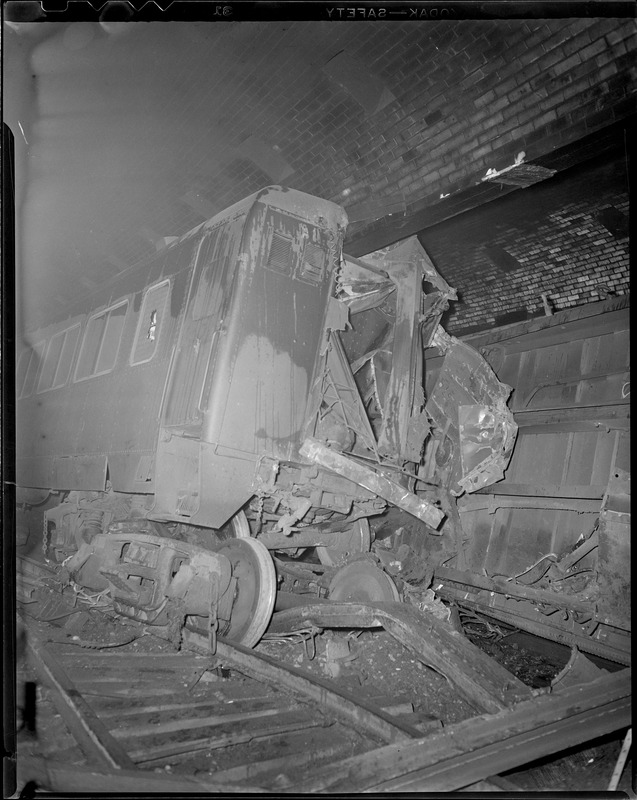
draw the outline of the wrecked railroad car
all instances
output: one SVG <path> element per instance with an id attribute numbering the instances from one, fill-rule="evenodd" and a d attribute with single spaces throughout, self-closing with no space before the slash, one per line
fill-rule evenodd
<path id="1" fill-rule="evenodd" d="M 298 562 L 338 567 L 369 551 L 373 536 L 369 521 L 393 507 L 420 523 L 424 535 L 440 538 L 454 521 L 455 498 L 500 480 L 514 446 L 516 426 L 506 403 L 509 392 L 478 353 L 445 333 L 439 322 L 455 292 L 440 277 L 415 237 L 358 260 L 341 253 L 348 218 L 337 204 L 279 187 L 269 187 L 243 200 L 69 306 L 63 318 L 48 320 L 31 335 L 17 362 L 17 499 L 22 518 L 19 530 L 71 584 L 94 594 L 109 593 L 115 612 L 173 633 L 182 623 L 208 636 L 212 647 L 217 633 L 252 647 L 267 628 L 281 583 L 295 585 L 278 574 Z M 449 353 L 449 363 L 428 398 L 423 391 L 424 349 L 433 346 Z"/>
<path id="2" fill-rule="evenodd" d="M 514 388 L 508 403 L 518 428 L 515 448 L 504 480 L 458 499 L 457 509 L 461 533 L 455 555 L 435 569 L 433 588 L 440 597 L 519 629 L 621 664 L 630 664 L 631 640 L 630 459 L 630 297 L 620 296 L 468 336 L 463 342 L 485 357 L 501 381 Z M 434 388 L 445 357 L 434 349 L 426 351 L 426 386 Z"/>

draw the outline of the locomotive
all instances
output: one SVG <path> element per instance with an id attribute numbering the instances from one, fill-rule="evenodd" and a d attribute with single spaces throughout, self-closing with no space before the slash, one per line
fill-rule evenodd
<path id="1" fill-rule="evenodd" d="M 430 534 L 439 535 L 445 524 L 445 496 L 476 490 L 501 477 L 515 440 L 515 425 L 506 406 L 507 389 L 496 381 L 487 401 L 466 389 L 461 401 L 467 415 L 462 436 L 445 416 L 443 397 L 426 407 L 422 378 L 423 348 L 433 343 L 443 350 L 452 344 L 438 323 L 454 292 L 437 273 L 415 237 L 360 260 L 342 255 L 347 216 L 339 205 L 290 189 L 270 186 L 236 204 L 112 279 L 31 334 L 17 362 L 17 499 L 21 511 L 40 510 L 43 516 L 42 553 L 75 585 L 96 593 L 108 591 L 116 613 L 176 633 L 183 624 L 206 635 L 213 650 L 217 633 L 252 647 L 268 627 L 281 578 L 271 555 L 337 566 L 371 547 L 370 519 L 393 505 L 416 517 Z M 487 365 L 472 365 L 475 374 Z"/>

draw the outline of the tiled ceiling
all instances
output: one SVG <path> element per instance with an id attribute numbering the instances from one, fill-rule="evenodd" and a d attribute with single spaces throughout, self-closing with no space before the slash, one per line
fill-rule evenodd
<path id="1" fill-rule="evenodd" d="M 5 28 L 5 119 L 15 136 L 18 273 L 22 314 L 28 325 L 47 312 L 84 293 L 159 247 L 164 237 L 180 235 L 227 206 L 266 185 L 278 182 L 346 205 L 352 224 L 352 242 L 376 220 L 428 209 L 434 178 L 428 179 L 428 154 L 445 150 L 446 129 L 455 125 L 462 131 L 461 107 L 449 113 L 449 98 L 470 91 L 471 76 L 506 61 L 507 43 L 521 42 L 545 23 L 526 24 L 521 19 L 441 25 L 310 22 L 171 23 L 110 25 L 95 23 L 13 23 Z M 399 227 L 379 226 L 368 250 L 401 237 Z M 477 164 L 475 176 L 458 188 L 480 187 L 484 202 L 493 198 L 488 187 L 481 186 Z M 420 178 L 394 183 L 394 172 L 407 166 Z M 465 77 L 466 85 L 455 84 L 451 65 Z M 546 30 L 546 36 L 560 34 L 560 19 Z M 360 241 L 355 255 L 366 251 Z M 422 102 L 413 102 L 415 88 Z"/>

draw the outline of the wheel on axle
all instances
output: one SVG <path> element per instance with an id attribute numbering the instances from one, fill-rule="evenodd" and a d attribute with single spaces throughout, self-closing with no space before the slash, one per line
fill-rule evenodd
<path id="1" fill-rule="evenodd" d="M 366 518 L 360 518 L 354 522 L 350 528 L 339 536 L 338 544 L 327 547 L 321 546 L 316 547 L 316 552 L 321 563 L 326 566 L 342 566 L 347 560 L 348 556 L 357 553 L 369 552 L 371 545 L 371 535 L 369 523 Z"/>
<path id="2" fill-rule="evenodd" d="M 267 548 L 259 541 L 250 537 L 225 540 L 216 551 L 228 558 L 232 567 L 232 573 L 237 582 L 230 623 L 220 635 L 229 640 L 250 648 L 258 643 L 269 624 L 274 608 L 277 584 L 274 564 Z"/>
<path id="3" fill-rule="evenodd" d="M 235 514 L 220 528 L 215 531 L 217 539 L 222 542 L 235 538 L 242 539 L 246 539 L 251 537 L 251 531 L 248 519 L 244 511 L 240 510 Z"/>

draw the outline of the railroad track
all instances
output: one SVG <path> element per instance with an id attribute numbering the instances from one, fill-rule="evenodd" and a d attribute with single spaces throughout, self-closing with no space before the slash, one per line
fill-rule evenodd
<path id="1" fill-rule="evenodd" d="M 59 763 L 70 754 L 49 752 L 46 764 L 27 758 L 20 773 L 24 782 L 35 780 L 54 790 L 91 790 L 94 772 L 108 774 L 125 790 L 135 790 L 143 777 L 163 781 L 163 790 L 184 790 L 263 791 L 279 791 L 290 786 L 290 774 L 317 769 L 340 758 L 365 753 L 385 744 L 411 740 L 423 735 L 423 727 L 417 728 L 411 705 L 385 696 L 370 701 L 351 695 L 318 678 L 237 645 L 219 641 L 216 657 L 192 652 L 131 652 L 131 646 L 107 650 L 85 649 L 66 642 L 46 641 L 30 636 L 29 655 L 55 705 L 78 744 L 86 762 L 65 770 Z M 196 774 L 206 774 L 205 782 L 193 778 Z"/>
<path id="2" fill-rule="evenodd" d="M 23 590 L 23 611 L 33 618 L 26 623 L 28 666 L 37 672 L 42 714 L 53 704 L 61 718 L 52 739 L 26 739 L 18 749 L 17 788 L 33 783 L 52 792 L 93 792 L 178 794 L 203 793 L 454 790 L 467 787 L 538 758 L 630 726 L 630 673 L 628 669 L 552 693 L 533 692 L 463 638 L 435 620 L 400 604 L 332 604 L 292 608 L 278 613 L 270 626 L 274 635 L 318 625 L 338 628 L 382 626 L 423 661 L 440 669 L 459 692 L 471 699 L 479 715 L 441 729 L 439 721 L 419 717 L 402 697 L 353 695 L 336 684 L 258 652 L 220 639 L 214 656 L 203 638 L 184 629 L 181 651 L 155 636 L 125 640 L 118 629 L 116 641 L 91 642 L 72 635 L 85 627 L 81 617 L 103 612 L 69 605 L 71 601 L 44 588 L 44 579 L 34 580 Z"/>
<path id="3" fill-rule="evenodd" d="M 469 786 L 571 744 L 581 743 L 631 725 L 630 670 L 623 670 L 592 682 L 520 702 L 495 714 L 484 714 L 437 731 L 420 732 L 399 717 L 392 717 L 391 701 L 356 703 L 353 697 L 341 692 L 343 708 L 339 714 L 330 710 L 338 695 L 325 683 L 292 670 L 292 677 L 309 682 L 304 696 L 300 682 L 293 681 L 294 691 L 273 685 L 282 668 L 276 664 L 270 680 L 258 680 L 214 664 L 215 658 L 180 653 L 108 654 L 83 651 L 80 656 L 68 645 L 30 641 L 30 648 L 40 674 L 53 692 L 54 701 L 86 756 L 86 764 L 65 765 L 53 752 L 46 758 L 21 758 L 20 786 L 34 781 L 47 790 L 66 792 L 103 791 L 106 780 L 110 792 L 210 793 L 364 791 L 450 791 Z M 239 664 L 245 672 L 269 672 L 273 660 L 220 642 L 221 659 Z M 316 702 L 315 692 L 320 690 L 323 703 Z"/>

